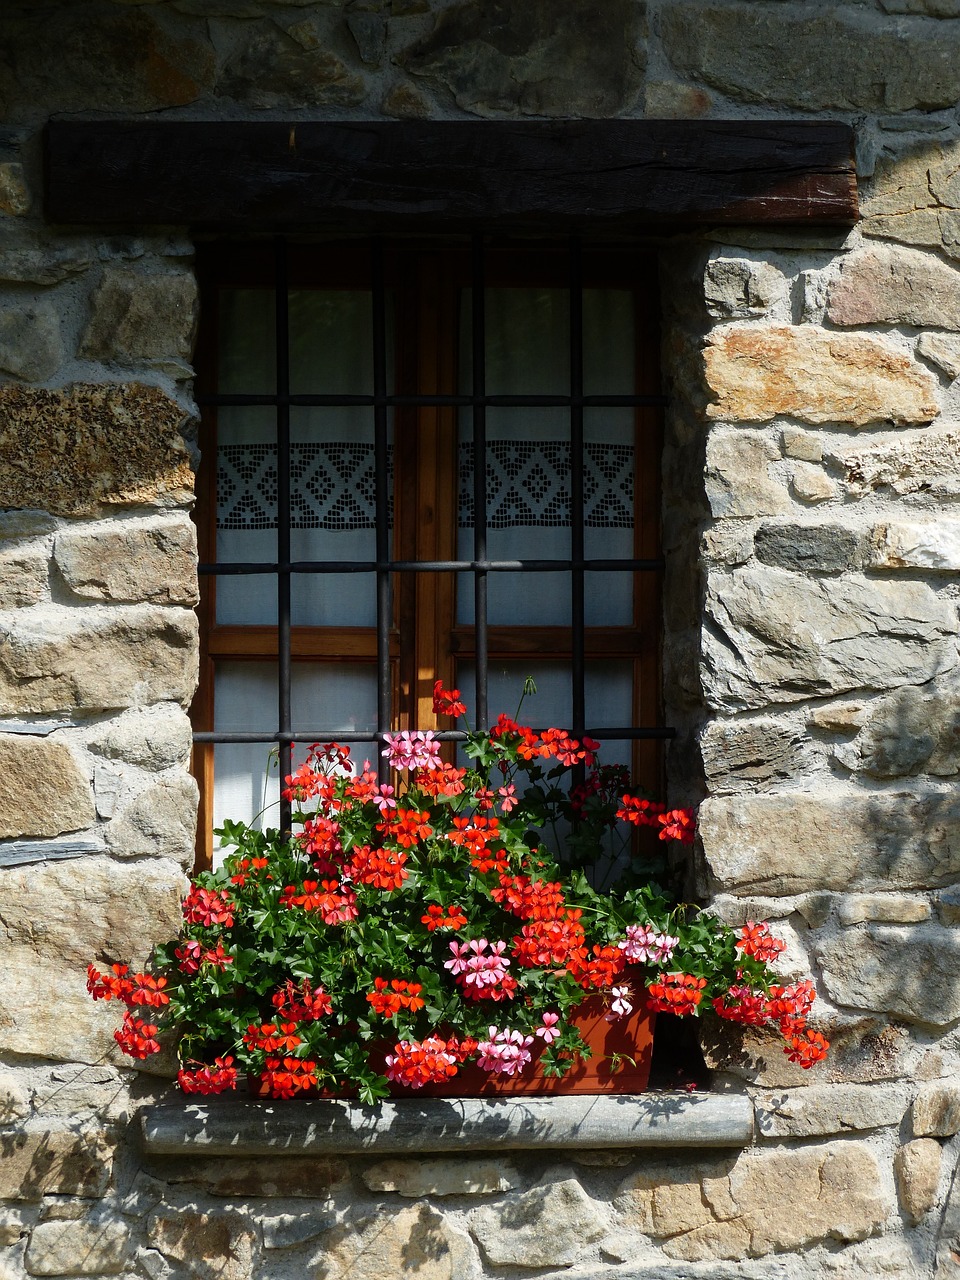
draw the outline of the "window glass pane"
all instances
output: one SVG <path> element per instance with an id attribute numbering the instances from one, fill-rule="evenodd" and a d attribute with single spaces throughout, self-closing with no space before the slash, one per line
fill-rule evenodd
<path id="1" fill-rule="evenodd" d="M 491 660 L 488 673 L 488 705 L 492 721 L 502 712 L 514 718 L 526 677 L 533 676 L 538 693 L 524 700 L 520 715 L 521 721 L 538 729 L 550 727 L 569 728 L 572 720 L 571 674 L 569 664 L 533 659 Z M 632 724 L 632 665 L 629 660 L 599 659 L 585 662 L 585 713 L 588 726 L 615 727 Z M 475 701 L 475 664 L 462 661 L 457 668 L 457 685 L 464 694 L 468 704 L 468 719 Z M 630 741 L 611 741 L 603 744 L 601 759 L 602 763 L 631 765 L 631 745 Z"/>
<path id="2" fill-rule="evenodd" d="M 270 406 L 221 407 L 218 414 L 216 555 L 219 562 L 277 562 L 277 458 L 275 440 L 275 410 Z M 273 576 L 218 577 L 216 590 L 218 623 L 224 624 L 276 625 L 276 584 Z"/>
<path id="3" fill-rule="evenodd" d="M 569 390 L 569 297 L 566 290 L 541 288 L 488 288 L 485 292 L 485 374 L 487 394 L 567 394 Z M 472 390 L 472 290 L 464 289 L 461 295 L 460 335 L 460 382 L 465 391 Z"/>
<path id="4" fill-rule="evenodd" d="M 265 289 L 227 289 L 220 292 L 218 389 L 223 393 L 274 394 L 276 389 L 276 328 L 274 291 Z"/>
<path id="5" fill-rule="evenodd" d="M 636 350 L 634 296 L 630 290 L 584 288 L 583 293 L 583 366 L 584 394 L 589 395 L 633 395 L 636 391 Z"/>
<path id="6" fill-rule="evenodd" d="M 372 295 L 366 290 L 290 290 L 289 294 L 290 386 L 292 394 L 373 394 Z M 389 354 L 391 343 L 388 331 L 387 349 Z"/>
<path id="7" fill-rule="evenodd" d="M 214 828 L 226 818 L 251 822 L 265 804 L 274 806 L 265 814 L 265 825 L 277 824 L 279 789 L 277 766 L 271 761 L 269 736 L 278 724 L 278 668 L 275 662 L 229 661 L 217 665 L 215 684 L 215 730 L 265 732 L 265 743 L 215 745 Z M 374 731 L 376 724 L 376 677 L 374 664 L 350 663 L 294 663 L 291 672 L 293 730 L 321 737 L 343 731 Z M 371 741 L 370 745 L 358 744 L 352 753 L 362 761 L 365 751 L 374 759 L 377 746 Z M 298 759 L 305 753 L 300 747 Z"/>

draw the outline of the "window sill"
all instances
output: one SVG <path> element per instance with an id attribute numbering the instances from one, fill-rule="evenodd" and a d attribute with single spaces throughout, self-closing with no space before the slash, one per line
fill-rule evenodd
<path id="1" fill-rule="evenodd" d="M 162 1105 L 147 1108 L 141 1115 L 144 1149 L 154 1155 L 283 1156 L 409 1152 L 481 1151 L 494 1148 L 525 1149 L 692 1147 L 745 1147 L 754 1139 L 754 1109 L 747 1096 L 662 1094 L 610 1097 L 577 1096 L 504 1099 L 429 1099 L 386 1102 L 374 1108 L 343 1100 L 312 1100 L 276 1102 L 216 1099 L 204 1104 Z"/>

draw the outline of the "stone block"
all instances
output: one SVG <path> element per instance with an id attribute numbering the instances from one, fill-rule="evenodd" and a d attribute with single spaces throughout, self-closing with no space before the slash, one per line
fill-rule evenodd
<path id="1" fill-rule="evenodd" d="M 841 735 L 849 735 L 855 733 L 862 725 L 866 715 L 863 702 L 858 701 L 830 704 L 815 709 L 809 716 L 809 724 L 814 728 L 830 734 Z"/>
<path id="2" fill-rule="evenodd" d="M 36 1215 L 36 1211 L 27 1211 L 17 1208 L 6 1208 L 0 1211 L 0 1247 L 7 1247 L 17 1244 L 20 1240 L 28 1235 Z"/>
<path id="3" fill-rule="evenodd" d="M 821 468 L 802 461 L 792 463 L 789 486 L 792 496 L 807 504 L 816 505 L 834 498 L 839 494 L 836 484 Z"/>
<path id="4" fill-rule="evenodd" d="M 95 1065 L 71 1065 L 54 1067 L 41 1076 L 34 1075 L 31 1080 L 33 1104 L 39 1117 L 60 1117 L 74 1124 L 96 1120 L 103 1124 L 122 1122 L 128 1118 L 129 1098 L 126 1083 L 115 1068 Z"/>
<path id="5" fill-rule="evenodd" d="M 707 441 L 705 479 L 706 493 L 714 518 L 737 518 L 776 515 L 788 512 L 791 504 L 785 487 L 771 471 L 771 465 L 779 460 L 779 452 L 771 441 L 756 435 L 732 431 L 713 431 Z"/>
<path id="6" fill-rule="evenodd" d="M 941 922 L 945 924 L 955 924 L 960 923 L 960 886 L 942 891 L 938 898 L 937 904 L 938 916 Z"/>
<path id="7" fill-rule="evenodd" d="M 782 433 L 782 449 L 785 457 L 819 464 L 823 456 L 823 448 L 822 443 L 818 436 L 810 432 L 792 427 L 786 427 Z"/>
<path id="8" fill-rule="evenodd" d="M 902 926 L 871 924 L 864 930 L 848 930 L 819 944 L 816 950 L 826 991 L 837 1005 L 891 1014 L 907 1022 L 942 1027 L 960 1017 L 960 939 L 955 930 L 931 923 Z"/>
<path id="9" fill-rule="evenodd" d="M 838 919 L 843 926 L 848 927 L 868 921 L 887 923 L 918 923 L 930 918 L 932 913 L 930 903 L 922 898 L 897 894 L 849 894 L 840 899 L 837 906 Z"/>
<path id="10" fill-rule="evenodd" d="M 189 502 L 193 489 L 193 476 L 182 432 L 190 416 L 159 388 L 134 384 L 77 384 L 66 390 L 46 391 L 9 384 L 0 387 L 0 507 L 43 509 L 59 516 L 95 515 L 100 505 L 168 505 Z"/>
<path id="11" fill-rule="evenodd" d="M 599 8 L 590 0 L 531 0 L 519 6 L 507 0 L 461 0 L 441 12 L 433 32 L 404 52 L 401 61 L 408 71 L 450 91 L 459 107 L 479 116 L 518 115 L 601 118 L 618 114 L 632 103 L 640 87 L 644 56 L 643 7 L 634 0 L 609 0 Z"/>
<path id="12" fill-rule="evenodd" d="M 853 5 L 815 7 L 799 4 L 756 5 L 728 0 L 707 0 L 701 3 L 668 6 L 661 15 L 661 36 L 668 61 L 674 67 L 743 102 L 817 110 L 898 112 L 914 109 L 928 110 L 952 106 L 960 96 L 960 32 L 921 22 L 877 24 L 873 12 Z M 773 49 L 790 50 L 790 58 L 770 57 Z M 922 77 L 915 74 L 918 66 L 925 68 Z"/>
<path id="13" fill-rule="evenodd" d="M 46 285 L 52 285 L 77 275 L 86 270 L 93 258 L 93 252 L 89 245 L 68 240 L 54 239 L 35 247 L 33 240 L 26 246 L 0 244 L 0 281 L 5 283 Z"/>
<path id="14" fill-rule="evenodd" d="M 867 1143 L 843 1142 L 789 1151 L 756 1151 L 745 1154 L 734 1163 L 663 1162 L 631 1176 L 621 1187 L 615 1204 L 632 1225 L 662 1241 L 666 1255 L 694 1263 L 719 1258 L 740 1259 L 805 1248 L 820 1242 L 862 1240 L 877 1232 L 891 1211 L 881 1187 L 879 1170 Z"/>
<path id="15" fill-rule="evenodd" d="M 769 1138 L 803 1138 L 860 1132 L 900 1124 L 906 1105 L 903 1088 L 899 1085 L 838 1083 L 767 1092 L 755 1097 L 757 1127 L 763 1136 Z"/>
<path id="16" fill-rule="evenodd" d="M 713 256 L 708 262 L 704 277 L 704 291 L 708 312 L 711 316 L 723 318 L 743 318 L 761 316 L 777 303 L 785 299 L 789 291 L 789 280 L 775 264 L 766 260 L 740 257 Z"/>
<path id="17" fill-rule="evenodd" d="M 703 728 L 699 742 L 704 774 L 711 792 L 737 791 L 769 785 L 774 779 L 795 776 L 802 772 L 809 761 L 802 732 L 797 727 L 775 720 L 755 720 L 713 721 Z"/>
<path id="18" fill-rule="evenodd" d="M 424 94 L 415 86 L 405 81 L 400 81 L 391 87 L 384 96 L 381 106 L 382 113 L 388 117 L 400 119 L 427 119 L 431 114 L 431 104 Z"/>
<path id="19" fill-rule="evenodd" d="M 314 1205 L 304 1214 L 283 1214 L 259 1218 L 264 1248 L 275 1250 L 289 1248 L 308 1242 L 336 1225 L 336 1212 L 332 1209 L 329 1213 L 318 1212 Z"/>
<path id="20" fill-rule="evenodd" d="M 952 573 L 960 570 L 960 520 L 939 519 L 922 522 L 896 521 L 878 525 L 874 530 L 869 560 L 870 567 L 881 569 L 901 569 L 905 568 Z"/>
<path id="21" fill-rule="evenodd" d="M 817 891 L 926 889 L 955 882 L 960 876 L 960 801 L 948 794 L 901 791 L 882 795 L 851 790 L 822 789 L 805 793 L 765 794 L 704 800 L 697 824 L 713 888 L 741 896 L 760 893 L 781 896 Z"/>
<path id="22" fill-rule="evenodd" d="M 383 1280 L 387 1277 L 414 1276 L 419 1280 L 478 1280 L 481 1269 L 475 1246 L 465 1231 L 454 1220 L 423 1204 L 403 1208 L 394 1213 L 383 1212 L 354 1219 L 326 1234 L 313 1266 L 307 1272 L 308 1280 Z"/>
<path id="23" fill-rule="evenodd" d="M 926 141 L 911 141 L 901 152 L 881 154 L 871 181 L 866 185 L 861 202 L 861 229 L 866 235 L 937 248 L 954 258 L 960 257 L 960 240 L 958 236 L 957 211 L 960 206 L 957 178 L 960 167 L 960 146 L 954 142 Z"/>
<path id="24" fill-rule="evenodd" d="M 912 1124 L 914 1134 L 919 1137 L 951 1137 L 960 1132 L 960 1085 L 941 1081 L 924 1084 L 914 1101 L 912 1111 Z"/>
<path id="25" fill-rule="evenodd" d="M 795 327 L 780 325 L 763 326 L 734 324 L 722 327 L 711 335 L 704 356 L 706 380 L 714 402 L 707 406 L 708 416 L 734 422 L 766 422 L 778 417 L 790 417 L 812 425 L 833 423 L 856 427 L 929 423 L 937 414 L 936 382 L 932 375 L 882 339 L 867 335 L 832 332 L 810 325 Z"/>
<path id="26" fill-rule="evenodd" d="M 528 1268 L 564 1267 L 572 1265 L 585 1246 L 602 1238 L 609 1229 L 608 1215 L 603 1207 L 591 1199 L 574 1176 L 564 1176 L 568 1171 L 559 1170 L 525 1192 L 510 1196 L 495 1204 L 475 1210 L 470 1217 L 471 1229 L 493 1266 L 520 1266 Z"/>
<path id="27" fill-rule="evenodd" d="M 367 83 L 334 50 L 323 26 L 315 19 L 309 19 L 287 32 L 268 22 L 252 25 L 245 31 L 226 62 L 218 84 L 218 93 L 255 108 L 348 107 L 361 103 L 367 94 Z"/>
<path id="28" fill-rule="evenodd" d="M 45 606 L 0 617 L 0 699 L 8 714 L 106 710 L 172 700 L 188 706 L 196 687 L 198 668 L 197 620 L 195 614 L 184 609 L 139 605 L 112 609 L 63 609 Z"/>
<path id="29" fill-rule="evenodd" d="M 181 920 L 180 901 L 185 882 L 179 867 L 170 862 L 123 864 L 105 857 L 92 856 L 2 871 L 4 911 L 0 920 L 0 961 L 9 980 L 0 986 L 0 1051 L 68 1061 L 101 1063 L 105 1057 L 120 1058 L 112 1036 L 122 1014 L 112 1002 L 93 1003 L 85 990 L 85 968 L 92 961 L 100 967 L 118 960 L 141 964 L 153 945 L 175 936 Z"/>
<path id="30" fill-rule="evenodd" d="M 757 529 L 754 536 L 755 555 L 763 564 L 800 573 L 816 572 L 838 573 L 861 568 L 863 561 L 863 539 L 857 532 L 838 524 L 764 524 Z"/>
<path id="31" fill-rule="evenodd" d="M 28 1116 L 31 1110 L 28 1092 L 15 1074 L 5 1071 L 0 1071 L 0 1125 L 8 1126 Z"/>
<path id="32" fill-rule="evenodd" d="M 519 1184 L 519 1176 L 513 1165 L 501 1160 L 475 1160 L 470 1161 L 450 1160 L 392 1160 L 376 1164 L 363 1172 L 363 1181 L 371 1191 L 396 1192 L 405 1197 L 418 1198 L 435 1196 L 492 1194 L 512 1190 Z"/>
<path id="33" fill-rule="evenodd" d="M 912 14 L 929 16 L 937 18 L 953 18 L 960 17 L 960 0 L 880 0 L 884 12 L 892 14 Z"/>
<path id="34" fill-rule="evenodd" d="M 749 566 L 728 573 L 710 572 L 707 579 L 702 678 L 707 704 L 716 709 L 750 709 L 826 695 L 923 683 L 952 665 L 956 622 L 949 604 L 921 582 L 881 582 L 848 575 L 841 580 L 815 579 L 771 567 Z"/>
<path id="35" fill-rule="evenodd" d="M 0 606 L 2 610 L 27 607 L 38 603 L 48 595 L 49 569 L 49 557 L 45 549 L 25 547 L 0 548 Z"/>
<path id="36" fill-rule="evenodd" d="M 146 273 L 124 267 L 107 266 L 91 300 L 91 314 L 80 343 L 79 354 L 82 358 L 124 365 L 141 361 L 162 362 L 174 359 L 187 360 L 191 355 L 198 313 L 197 285 L 193 275 L 186 272 Z"/>
<path id="37" fill-rule="evenodd" d="M 0 212 L 9 216 L 22 216 L 30 211 L 30 199 L 22 164 L 15 162 L 2 162 L 0 166 Z"/>
<path id="38" fill-rule="evenodd" d="M 95 110 L 131 113 L 193 103 L 213 82 L 214 52 L 205 34 L 199 39 L 183 30 L 173 34 L 145 9 L 89 11 L 67 6 L 52 12 L 42 43 L 37 41 L 34 17 L 12 15 L 5 21 L 4 40 L 9 61 L 0 70 L 0 98 L 5 101 L 7 122 L 71 111 Z M 50 48 L 61 50 L 57 58 L 50 58 Z"/>
<path id="39" fill-rule="evenodd" d="M 894 1158 L 894 1169 L 899 1201 L 909 1222 L 914 1225 L 918 1224 L 936 1203 L 941 1164 L 941 1146 L 934 1138 L 921 1138 L 906 1143 L 898 1150 Z"/>
<path id="40" fill-rule="evenodd" d="M 186 774 L 152 784 L 139 793 L 129 805 L 118 813 L 107 829 L 107 843 L 112 853 L 123 858 L 146 857 L 172 858 L 187 870 L 192 866 L 195 854 L 196 825 L 199 794 L 195 779 Z"/>
<path id="41" fill-rule="evenodd" d="M 0 1147 L 0 1198 L 8 1200 L 40 1201 L 44 1195 L 63 1195 L 98 1197 L 104 1194 L 110 1181 L 112 1166 L 112 1151 L 100 1133 L 80 1134 L 64 1129 L 21 1129 L 6 1134 Z"/>
<path id="42" fill-rule="evenodd" d="M 167 1258 L 179 1263 L 188 1263 L 191 1280 L 250 1280 L 253 1262 L 253 1236 L 251 1225 L 235 1214 L 198 1212 L 190 1208 L 180 1211 L 162 1210 L 150 1218 L 147 1225 L 148 1243 Z"/>
<path id="43" fill-rule="evenodd" d="M 649 119 L 699 119 L 709 114 L 713 106 L 713 96 L 700 87 L 671 80 L 662 81 L 647 79 L 644 93 L 644 116 Z"/>
<path id="44" fill-rule="evenodd" d="M 59 315 L 50 302 L 25 303 L 8 299 L 0 304 L 0 371 L 27 381 L 39 381 L 50 377 L 59 367 L 64 357 Z"/>
<path id="45" fill-rule="evenodd" d="M 108 759 L 117 760 L 151 770 L 160 771 L 176 765 L 186 766 L 192 745 L 192 731 L 189 719 L 181 707 L 167 703 L 154 706 L 131 709 L 96 729 L 86 744 L 91 751 Z"/>
<path id="46" fill-rule="evenodd" d="M 378 66 L 382 65 L 386 50 L 386 21 L 375 13 L 360 11 L 347 13 L 346 23 L 355 42 L 362 61 L 371 66 Z"/>
<path id="47" fill-rule="evenodd" d="M 829 290 L 827 316 L 832 323 L 844 326 L 859 326 L 873 324 L 908 325 L 955 330 L 960 329 L 960 272 L 931 254 L 897 246 L 875 245 L 854 253 L 844 260 L 840 276 Z"/>
<path id="48" fill-rule="evenodd" d="M 100 526 L 90 530 L 72 530 L 61 532 L 56 539 L 54 556 L 56 564 L 66 583 L 75 594 L 90 599 L 136 602 L 175 603 L 194 605 L 198 602 L 196 527 L 188 517 L 179 513 L 158 520 L 142 521 L 125 521 L 115 527 Z"/>
<path id="49" fill-rule="evenodd" d="M 960 498 L 960 432 L 954 430 L 940 431 L 931 429 L 918 435 L 907 436 L 893 444 L 888 443 L 862 448 L 856 447 L 834 450 L 829 459 L 843 471 L 847 489 L 852 497 L 861 497 L 876 492 L 898 496 L 919 495 L 935 503 Z"/>
<path id="50" fill-rule="evenodd" d="M 350 1169 L 344 1161 L 334 1158 L 285 1158 L 255 1160 L 238 1158 L 179 1161 L 158 1171 L 165 1182 L 198 1184 L 208 1194 L 220 1197 L 304 1198 L 327 1201 L 332 1191 L 346 1185 L 350 1179 Z"/>
<path id="51" fill-rule="evenodd" d="M 24 735 L 0 734 L 0 840 L 25 836 L 54 836 L 87 828 L 95 821 L 90 782 L 65 744 L 48 738 L 34 738 Z"/>
<path id="52" fill-rule="evenodd" d="M 130 1245 L 130 1230 L 125 1222 L 105 1219 L 45 1222 L 34 1228 L 26 1251 L 25 1262 L 29 1272 L 36 1276 L 116 1275 L 123 1271 Z"/>
<path id="53" fill-rule="evenodd" d="M 920 337 L 916 346 L 919 354 L 942 370 L 949 378 L 954 379 L 960 374 L 960 337 L 946 334 L 924 333 Z"/>
<path id="54" fill-rule="evenodd" d="M 862 716 L 862 729 L 854 740 L 835 749 L 835 756 L 845 767 L 879 778 L 901 777 L 927 773 L 940 777 L 949 777 L 960 771 L 960 677 L 954 672 L 918 688 L 909 686 L 869 704 Z"/>

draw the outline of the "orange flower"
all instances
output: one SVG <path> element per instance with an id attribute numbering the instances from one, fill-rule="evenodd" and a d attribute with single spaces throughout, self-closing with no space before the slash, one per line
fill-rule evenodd
<path id="1" fill-rule="evenodd" d="M 648 984 L 649 997 L 648 1004 L 649 1008 L 682 1016 L 693 1013 L 702 1000 L 703 991 L 706 986 L 706 979 L 682 973 L 664 974 L 661 980 Z"/>

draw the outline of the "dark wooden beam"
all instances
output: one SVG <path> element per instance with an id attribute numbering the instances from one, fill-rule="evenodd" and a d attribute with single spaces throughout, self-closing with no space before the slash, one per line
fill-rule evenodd
<path id="1" fill-rule="evenodd" d="M 50 121 L 46 137 L 46 218 L 70 224 L 184 224 L 199 228 L 271 230 L 338 229 L 457 230 L 473 227 L 629 230 L 642 225 L 688 226 L 702 223 L 850 224 L 858 217 L 852 129 L 840 123 L 616 120 L 563 122 L 293 122 L 70 121 Z"/>

